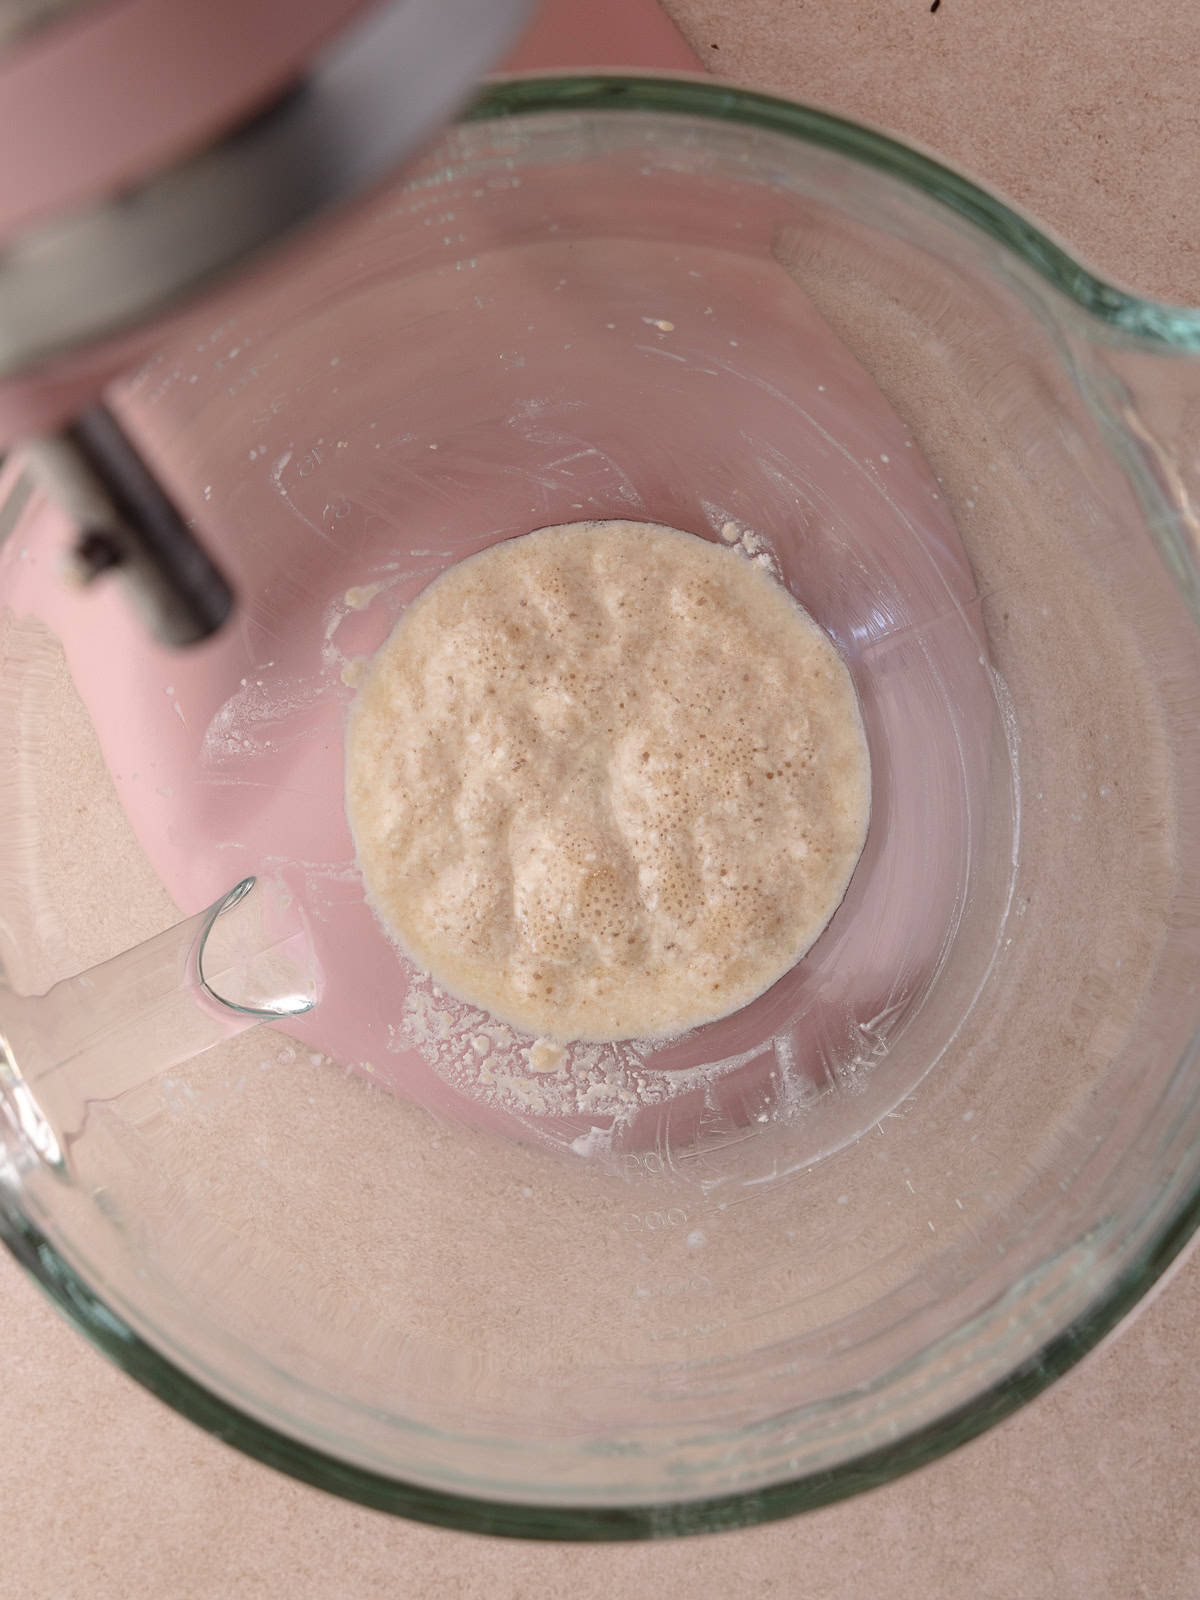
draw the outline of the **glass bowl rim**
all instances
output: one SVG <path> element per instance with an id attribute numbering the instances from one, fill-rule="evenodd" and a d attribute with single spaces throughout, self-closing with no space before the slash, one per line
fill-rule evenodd
<path id="1" fill-rule="evenodd" d="M 966 1402 L 910 1432 L 837 1465 L 759 1488 L 694 1499 L 599 1506 L 538 1504 L 483 1498 L 427 1487 L 356 1465 L 268 1425 L 218 1396 L 177 1367 L 104 1302 L 15 1203 L 11 1192 L 0 1186 L 0 1239 L 62 1313 L 118 1367 L 185 1417 L 244 1453 L 303 1482 L 369 1507 L 451 1529 L 501 1536 L 562 1541 L 613 1541 L 670 1537 L 752 1526 L 829 1504 L 891 1481 L 933 1461 L 992 1427 L 1042 1392 L 1106 1337 L 1176 1260 L 1200 1225 L 1200 1173 L 1137 1259 L 1098 1292 L 1084 1312 L 1009 1373 Z M 1200 311 L 1144 299 L 1110 284 L 1079 263 L 1067 249 L 998 198 L 930 156 L 860 124 L 809 106 L 700 77 L 604 73 L 526 76 L 492 81 L 461 115 L 460 122 L 475 123 L 548 113 L 621 111 L 686 116 L 777 133 L 848 157 L 922 193 L 994 239 L 1098 324 L 1160 350 L 1200 353 Z"/>
<path id="2" fill-rule="evenodd" d="M 556 112 L 621 110 L 690 116 L 778 133 L 849 157 L 921 192 L 998 242 L 1097 323 L 1164 351 L 1200 353 L 1200 309 L 1136 295 L 1092 271 L 1061 241 L 996 194 L 920 148 L 822 108 L 735 86 L 714 78 L 677 73 L 665 77 L 601 72 L 583 75 L 535 75 L 494 80 L 458 117 L 461 124 Z"/>

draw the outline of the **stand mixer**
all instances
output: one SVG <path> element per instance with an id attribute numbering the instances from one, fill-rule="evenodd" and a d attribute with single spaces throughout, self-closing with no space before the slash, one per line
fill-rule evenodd
<path id="1" fill-rule="evenodd" d="M 6 1240 L 105 1348 L 184 1410 L 265 1458 L 371 1504 L 494 1531 L 597 1537 L 658 1535 L 755 1519 L 852 1490 L 988 1424 L 1106 1328 L 1193 1197 L 1189 881 L 1194 730 L 1177 687 L 1196 678 L 1186 519 L 1161 447 L 1162 340 L 1186 349 L 1193 324 L 1100 285 L 969 182 L 863 128 L 695 77 L 523 76 L 491 85 L 438 144 L 422 145 L 520 26 L 519 4 L 212 9 L 185 22 L 195 86 L 139 107 L 138 133 L 60 146 L 43 75 L 115 27 L 106 83 L 71 128 L 102 128 L 150 41 L 178 41 L 168 6 L 72 6 L 7 41 L 42 144 L 0 209 L 12 247 L 0 262 L 0 427 L 17 449 L 0 476 L 0 726 L 17 751 L 0 840 L 1 1221 Z M 367 906 L 343 808 L 342 732 L 361 672 L 408 604 L 444 568 L 533 527 L 609 517 L 672 524 L 769 566 L 833 639 L 853 677 L 872 754 L 872 828 L 845 901 L 804 961 L 749 1007 L 674 1040 L 580 1048 L 542 1074 L 534 1042 L 459 1003 L 397 955 Z M 657 67 L 689 64 L 664 18 L 629 5 L 644 42 L 609 48 Z M 516 65 L 561 65 L 574 9 L 542 14 Z M 598 36 L 573 58 L 611 61 Z"/>
<path id="2" fill-rule="evenodd" d="M 254 1020 L 288 1018 L 295 1037 L 439 1111 L 580 1150 L 681 1140 L 718 1106 L 747 1119 L 857 1073 L 918 1010 L 938 967 L 937 949 L 962 891 L 972 810 L 986 786 L 984 748 L 969 723 L 987 726 L 993 691 L 981 669 L 971 582 L 955 533 L 906 434 L 813 318 L 795 332 L 827 380 L 814 395 L 815 425 L 857 456 L 895 460 L 886 504 L 871 482 L 841 483 L 844 457 L 814 442 L 808 493 L 838 501 L 858 526 L 864 577 L 848 596 L 827 556 L 765 552 L 856 662 L 875 746 L 877 827 L 853 892 L 818 949 L 759 1002 L 689 1038 L 664 1044 L 572 1049 L 565 1086 L 529 1068 L 531 1041 L 503 1033 L 484 1065 L 471 1052 L 495 1020 L 469 1009 L 453 1016 L 409 974 L 405 983 L 363 900 L 339 887 L 358 880 L 342 812 L 336 751 L 353 673 L 413 584 L 397 567 L 394 527 L 355 549 L 353 507 L 373 469 L 360 460 L 348 495 L 326 488 L 317 516 L 301 508 L 298 472 L 324 482 L 351 437 L 300 449 L 266 419 L 248 449 L 262 481 L 315 538 L 288 554 L 293 609 L 272 618 L 270 653 L 246 651 L 290 534 L 264 538 L 270 509 L 206 525 L 220 484 L 186 517 L 164 483 L 179 455 L 156 414 L 106 366 L 107 392 L 58 423 L 61 407 L 83 393 L 62 367 L 99 371 L 95 351 L 61 353 L 55 343 L 138 317 L 108 359 L 124 361 L 167 335 L 148 315 L 185 288 L 229 272 L 280 233 L 347 200 L 404 155 L 469 82 L 461 53 L 446 75 L 420 68 L 421 95 L 393 87 L 390 62 L 420 63 L 460 26 L 481 50 L 493 36 L 451 12 L 402 5 L 362 17 L 295 89 L 296 35 L 285 29 L 286 57 L 255 54 L 253 123 L 101 209 L 79 192 L 88 180 L 45 134 L 43 194 L 75 204 L 74 218 L 46 220 L 27 196 L 13 196 L 12 214 L 76 251 L 18 239 L 11 291 L 38 315 L 10 315 L 12 359 L 40 357 L 6 388 L 12 422 L 58 422 L 24 446 L 25 470 L 52 495 L 24 524 L 24 566 L 12 577 L 10 603 L 42 617 L 66 643 L 126 810 L 177 902 L 224 908 L 205 930 L 242 925 L 238 976 L 213 977 L 213 951 L 190 924 L 160 941 L 157 1047 L 94 1027 L 88 1055 L 25 1040 L 22 1073 L 48 1117 L 38 1142 L 58 1145 L 75 1131 L 50 1112 L 53 1084 L 81 1119 L 83 1091 L 110 1098 L 127 1083 L 132 1058 L 162 1070 L 196 1051 L 196 1020 L 177 1021 L 190 989 L 215 1041 Z M 489 525 L 479 530 L 471 494 L 452 545 L 530 527 L 529 486 L 555 473 L 565 451 L 526 427 L 521 441 L 497 445 L 515 476 L 489 490 Z M 610 324 L 610 277 L 600 265 L 574 276 L 564 323 L 593 386 L 618 391 L 629 355 Z M 669 301 L 680 319 L 728 318 L 761 295 L 756 276 L 728 268 L 686 291 L 666 260 L 641 263 L 642 293 Z M 764 551 L 775 547 L 751 526 L 678 501 L 673 483 L 653 472 L 636 495 L 654 513 Z M 513 376 L 504 364 L 446 409 L 432 396 L 415 422 L 433 434 L 461 431 L 474 406 L 501 411 Z M 172 666 L 89 588 L 112 571 L 160 645 L 212 644 Z M 629 7 L 621 47 L 672 61 L 685 53 L 661 13 Z M 557 320 L 523 344 L 531 405 L 550 405 Z M 212 123 L 218 90 L 231 105 L 238 84 L 200 49 L 191 130 Z M 284 306 L 315 276 L 335 293 L 337 278 L 316 253 L 274 271 L 270 296 Z M 274 1002 L 247 932 L 266 915 L 274 926 L 262 954 L 293 953 Z M 434 361 L 448 371 L 468 361 L 473 329 L 459 317 L 448 322 Z M 766 378 L 776 327 L 746 327 L 733 349 Z M 198 23 L 249 72 L 237 42 L 275 14 L 233 27 L 222 13 Z M 934 669 L 922 695 L 920 664 L 873 640 L 906 629 L 918 637 Z M 629 498 L 628 485 L 593 483 L 573 514 L 603 515 Z M 238 289 L 188 315 L 197 332 L 237 315 Z M 351 222 L 322 242 L 329 262 L 370 246 Z M 331 356 L 330 426 L 354 366 L 350 353 Z M 51 30 L 43 74 L 81 49 L 75 32 Z M 742 419 L 766 450 L 780 423 L 745 400 Z M 125 1015 L 145 1006 L 119 1007 L 121 961 L 88 981 Z M 525 52 L 568 48 L 550 12 Z M 916 796 L 940 818 L 936 853 L 923 843 Z M 92 284 L 81 301 L 49 292 L 56 273 Z M 574 454 L 605 469 L 605 446 L 591 433 Z M 94 182 L 114 183 L 119 156 L 101 149 Z M 487 8 L 488 28 L 520 25 L 520 9 Z M 55 573 L 54 546 L 71 547 L 72 586 Z M 695 438 L 721 420 L 695 396 Z M 197 166 L 229 168 L 223 184 L 196 180 Z M 634 326 L 663 341 L 663 318 L 639 317 Z M 388 382 L 383 364 L 377 392 L 368 404 L 384 414 Z M 267 75 L 288 86 L 262 111 Z M 592 315 L 600 337 L 580 344 L 580 318 Z M 872 1092 L 855 1122 L 886 1109 Z M 55 500 L 78 532 L 53 526 Z M 141 263 L 131 285 L 112 263 Z M 228 572 L 244 591 L 239 622 Z M 884 630 L 871 608 L 890 595 Z M 363 419 L 346 415 L 338 430 L 350 436 Z M 941 683 L 959 684 L 952 715 Z M 437 568 L 415 559 L 418 585 Z M 250 188 L 270 205 L 230 198 Z M 273 890 L 240 891 L 268 874 Z M 462 234 L 443 241 L 469 258 Z M 180 241 L 205 240 L 200 258 Z M 128 71 L 127 53 L 103 54 Z M 175 36 L 157 12 L 164 45 Z"/>

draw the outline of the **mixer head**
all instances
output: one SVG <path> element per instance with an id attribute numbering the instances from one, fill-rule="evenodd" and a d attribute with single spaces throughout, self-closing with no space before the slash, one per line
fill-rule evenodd
<path id="1" fill-rule="evenodd" d="M 197 643 L 221 625 L 233 606 L 232 589 L 100 394 L 109 382 L 145 355 L 180 310 L 238 280 L 278 244 L 383 181 L 443 120 L 518 33 L 532 0 L 207 0 L 204 6 L 165 0 L 0 0 L 0 141 L 19 156 L 0 170 L 0 443 L 33 440 L 31 467 L 70 512 L 79 533 L 70 565 L 82 582 L 116 570 L 127 580 L 154 633 L 167 644 Z"/>

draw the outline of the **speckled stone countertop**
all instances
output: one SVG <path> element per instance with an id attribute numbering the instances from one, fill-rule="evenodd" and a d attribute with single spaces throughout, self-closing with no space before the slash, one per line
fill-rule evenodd
<path id="1" fill-rule="evenodd" d="M 452 1597 L 456 1600 L 596 1600 L 644 1594 L 658 1600 L 813 1600 L 865 1596 L 878 1600 L 1171 1600 L 1200 1595 L 1200 1257 L 1193 1255 L 1127 1329 L 1046 1395 L 1000 1428 L 926 1470 L 867 1496 L 782 1525 L 654 1547 L 527 1546 L 452 1534 L 391 1520 L 300 1486 L 238 1455 L 180 1419 L 105 1362 L 50 1310 L 7 1255 L 0 1259 L 0 1600 L 308 1600 Z M 1200 8 L 1191 0 L 1132 6 L 1125 0 L 940 0 L 788 0 L 668 0 L 668 8 L 699 56 L 730 79 L 821 104 L 914 140 L 1001 190 L 1045 222 L 1104 274 L 1155 296 L 1200 304 L 1200 228 L 1192 194 L 1200 171 Z"/>

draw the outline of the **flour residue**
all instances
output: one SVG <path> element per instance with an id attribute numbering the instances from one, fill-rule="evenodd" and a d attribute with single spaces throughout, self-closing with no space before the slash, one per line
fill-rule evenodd
<path id="1" fill-rule="evenodd" d="M 686 1069 L 662 1071 L 647 1064 L 656 1044 L 651 1041 L 562 1044 L 555 1040 L 533 1038 L 450 994 L 427 974 L 410 967 L 411 977 L 401 1018 L 389 1027 L 389 1052 L 395 1055 L 414 1050 L 440 1078 L 464 1096 L 521 1116 L 551 1119 L 579 1116 L 602 1119 L 591 1131 L 596 1148 L 578 1152 L 593 1155 L 617 1131 L 630 1125 L 641 1108 L 660 1105 L 705 1087 L 741 1067 L 762 1048 Z"/>
<path id="2" fill-rule="evenodd" d="M 783 583 L 782 571 L 772 543 L 766 535 L 731 518 L 724 517 L 712 507 L 707 507 L 714 526 L 723 541 L 738 553 L 764 570 L 778 582 Z"/>

